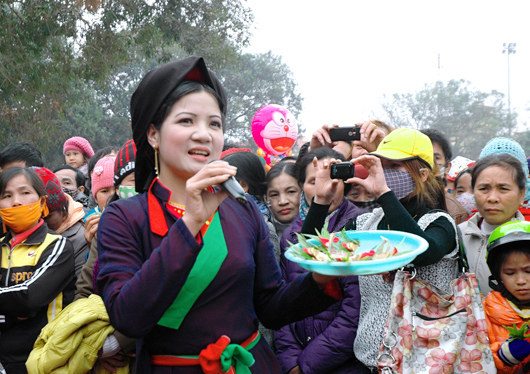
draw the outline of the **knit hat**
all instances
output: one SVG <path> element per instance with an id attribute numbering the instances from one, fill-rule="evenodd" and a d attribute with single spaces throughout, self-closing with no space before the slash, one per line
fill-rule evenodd
<path id="1" fill-rule="evenodd" d="M 62 189 L 61 185 L 57 177 L 53 172 L 48 169 L 44 167 L 38 167 L 34 169 L 37 173 L 43 182 L 45 190 L 47 195 L 46 200 L 47 206 L 50 212 L 56 211 L 65 207 L 68 201 L 66 196 Z"/>
<path id="2" fill-rule="evenodd" d="M 92 193 L 95 198 L 98 191 L 104 188 L 114 187 L 113 178 L 114 180 L 114 173 L 115 157 L 104 157 L 97 162 L 93 170 L 92 179 Z"/>
<path id="3" fill-rule="evenodd" d="M 223 159 L 224 157 L 234 153 L 241 152 L 252 152 L 252 150 L 248 148 L 228 148 L 221 153 L 220 159 Z"/>
<path id="4" fill-rule="evenodd" d="M 215 90 L 220 98 L 220 110 L 225 116 L 227 107 L 227 97 L 224 89 L 215 74 L 207 68 L 203 58 L 199 57 L 190 57 L 185 59 L 171 62 L 149 72 L 144 77 L 132 96 L 131 101 L 131 123 L 133 134 L 133 138 L 137 148 L 136 171 L 136 191 L 140 193 L 147 190 L 155 177 L 154 166 L 154 150 L 148 142 L 146 133 L 159 109 L 169 95 L 185 80 L 198 81 L 203 83 Z"/>
<path id="5" fill-rule="evenodd" d="M 370 153 L 372 154 L 393 161 L 403 161 L 415 159 L 419 159 L 423 161 L 432 169 L 434 165 L 434 156 L 433 147 L 430 139 L 424 134 L 417 130 L 402 128 L 394 131 L 388 134 L 379 145 L 376 151 Z"/>
<path id="6" fill-rule="evenodd" d="M 114 185 L 116 188 L 120 185 L 124 178 L 135 171 L 136 149 L 135 144 L 133 140 L 130 140 L 118 151 L 115 162 L 114 175 Z"/>
<path id="7" fill-rule="evenodd" d="M 66 154 L 67 151 L 76 151 L 80 152 L 84 155 L 89 158 L 93 157 L 94 153 L 93 149 L 90 144 L 85 138 L 81 137 L 72 137 L 65 142 L 63 148 L 63 154 Z"/>
<path id="8" fill-rule="evenodd" d="M 514 157 L 520 161 L 524 172 L 527 177 L 526 190 L 524 201 L 530 201 L 530 181 L 528 178 L 529 173 L 529 169 L 526 156 L 523 149 L 519 143 L 512 139 L 502 137 L 498 137 L 490 140 L 484 147 L 479 155 L 479 159 L 480 159 L 493 154 L 499 154 L 506 153 Z"/>

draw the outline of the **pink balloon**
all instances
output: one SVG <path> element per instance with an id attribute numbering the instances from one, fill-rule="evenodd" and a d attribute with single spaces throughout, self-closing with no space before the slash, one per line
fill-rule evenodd
<path id="1" fill-rule="evenodd" d="M 298 128 L 296 120 L 293 114 L 288 110 L 280 105 L 272 104 L 268 104 L 257 111 L 252 121 L 251 129 L 254 140 L 259 147 L 269 154 L 277 156 L 286 154 L 294 145 L 298 136 Z"/>

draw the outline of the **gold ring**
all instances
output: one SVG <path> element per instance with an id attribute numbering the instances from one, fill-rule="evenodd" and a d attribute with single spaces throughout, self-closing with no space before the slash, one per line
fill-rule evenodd
<path id="1" fill-rule="evenodd" d="M 377 129 L 378 127 L 378 126 L 374 124 L 374 129 Z"/>

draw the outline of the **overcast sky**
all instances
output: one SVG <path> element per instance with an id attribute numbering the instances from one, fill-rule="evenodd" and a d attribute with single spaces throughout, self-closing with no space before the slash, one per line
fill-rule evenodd
<path id="1" fill-rule="evenodd" d="M 372 112 L 381 113 L 380 102 L 384 94 L 413 92 L 421 89 L 424 85 L 438 80 L 463 79 L 470 81 L 475 88 L 488 92 L 494 89 L 507 94 L 508 80 L 507 55 L 502 53 L 504 43 L 517 43 L 516 54 L 510 54 L 511 105 L 520 113 L 519 122 L 529 121 L 530 95 L 530 2 L 526 0 L 483 1 L 467 0 L 422 1 L 403 0 L 367 1 L 349 0 L 304 1 L 298 0 L 246 0 L 253 11 L 256 20 L 251 45 L 246 51 L 251 53 L 272 52 L 280 56 L 291 69 L 304 100 L 302 113 L 298 119 L 308 128 L 307 135 L 324 123 L 337 123 L 344 127 L 372 117 Z M 437 67 L 440 54 L 441 70 Z"/>

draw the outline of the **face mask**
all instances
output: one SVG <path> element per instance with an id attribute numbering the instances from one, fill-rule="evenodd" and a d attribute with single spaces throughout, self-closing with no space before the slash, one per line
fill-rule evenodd
<path id="1" fill-rule="evenodd" d="M 118 191 L 118 192 L 120 199 L 126 199 L 130 197 L 132 197 L 138 194 L 136 191 L 134 186 L 119 186 Z"/>
<path id="2" fill-rule="evenodd" d="M 63 192 L 69 195 L 74 199 L 78 197 L 79 191 L 77 190 L 71 189 L 65 188 L 67 187 L 62 187 Z"/>
<path id="3" fill-rule="evenodd" d="M 365 209 L 369 211 L 371 211 L 376 208 L 380 206 L 379 205 L 375 199 L 367 201 L 353 201 L 353 204 L 357 206 L 358 208 Z"/>
<path id="4" fill-rule="evenodd" d="M 389 168 L 383 168 L 387 185 L 395 194 L 399 201 L 412 193 L 416 188 L 416 184 L 414 180 L 410 175 L 408 171 L 397 170 Z"/>
<path id="5" fill-rule="evenodd" d="M 49 210 L 43 197 L 39 201 L 34 203 L 16 207 L 0 209 L 0 215 L 3 221 L 4 227 L 7 226 L 15 233 L 20 233 L 26 231 L 42 217 L 47 217 Z"/>
<path id="6" fill-rule="evenodd" d="M 477 210 L 475 202 L 474 195 L 470 193 L 464 192 L 462 194 L 456 197 L 456 199 L 468 212 L 471 215 L 474 210 L 476 211 Z"/>

